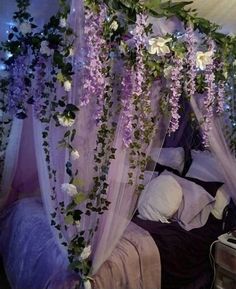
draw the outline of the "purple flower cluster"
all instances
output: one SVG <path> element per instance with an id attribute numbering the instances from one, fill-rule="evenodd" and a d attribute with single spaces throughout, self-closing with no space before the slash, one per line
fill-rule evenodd
<path id="1" fill-rule="evenodd" d="M 147 42 L 148 38 L 145 32 L 145 27 L 147 27 L 147 16 L 143 14 L 138 14 L 137 17 L 134 30 L 130 33 L 133 35 L 133 40 L 135 44 L 136 48 L 145 45 Z"/>
<path id="2" fill-rule="evenodd" d="M 215 65 L 214 67 L 214 62 L 213 59 L 211 64 L 207 65 L 205 73 L 205 76 L 207 88 L 207 92 L 205 96 L 204 102 L 205 110 L 204 116 L 203 131 L 203 143 L 205 147 L 209 147 L 209 143 L 207 135 L 211 128 L 212 119 L 214 114 L 214 106 L 216 91 L 215 76 L 214 71 Z"/>
<path id="3" fill-rule="evenodd" d="M 144 91 L 145 80 L 147 71 L 146 70 L 144 62 L 143 48 L 145 47 L 147 40 L 145 29 L 147 25 L 147 16 L 142 14 L 137 15 L 135 30 L 134 29 L 133 33 L 136 51 L 136 63 L 134 79 L 134 89 L 133 93 L 140 99 L 141 105 L 141 113 L 139 117 L 139 127 L 141 132 L 145 132 L 145 122 L 150 116 L 150 107 L 151 103 L 150 96 L 150 91 Z"/>
<path id="4" fill-rule="evenodd" d="M 173 68 L 171 72 L 171 81 L 170 88 L 171 92 L 170 96 L 169 103 L 171 107 L 171 118 L 168 132 L 171 133 L 176 131 L 179 127 L 179 121 L 180 117 L 179 112 L 179 103 L 181 95 L 182 89 L 181 79 L 182 79 L 183 59 L 178 57 L 174 58 L 174 63 Z"/>
<path id="5" fill-rule="evenodd" d="M 87 105 L 91 99 L 97 99 L 97 109 L 95 119 L 99 120 L 101 115 L 103 104 L 103 97 L 104 91 L 106 84 L 106 79 L 102 71 L 104 66 L 102 59 L 106 56 L 106 43 L 102 35 L 103 31 L 103 23 L 106 17 L 106 10 L 104 6 L 100 6 L 101 9 L 99 15 L 90 10 L 87 10 L 85 16 L 85 41 L 86 45 L 85 50 L 86 51 L 84 73 L 85 76 L 83 88 L 83 95 L 81 99 L 80 105 L 83 106 Z"/>
<path id="6" fill-rule="evenodd" d="M 9 88 L 8 107 L 8 111 L 13 115 L 14 115 L 20 111 L 25 109 L 25 99 L 27 99 L 27 93 L 25 83 L 25 77 L 27 69 L 26 58 L 25 56 L 20 56 L 14 61 L 16 62 L 12 63 L 10 67 L 11 81 Z"/>
<path id="7" fill-rule="evenodd" d="M 218 85 L 217 102 L 216 112 L 219 114 L 223 113 L 224 109 L 225 101 L 224 102 L 225 96 L 225 83 L 221 81 Z"/>
<path id="8" fill-rule="evenodd" d="M 194 33 L 193 27 L 191 26 L 190 26 L 186 29 L 186 33 L 187 53 L 186 58 L 188 66 L 187 75 L 188 79 L 187 88 L 187 92 L 189 96 L 194 96 L 196 89 L 195 79 L 197 74 L 196 65 L 196 39 Z"/>
<path id="9" fill-rule="evenodd" d="M 125 147 L 129 147 L 132 141 L 133 133 L 132 120 L 133 122 L 133 78 L 133 73 L 130 69 L 125 69 L 123 76 L 122 85 L 122 96 L 121 100 L 122 108 L 121 116 L 122 120 L 123 142 L 124 143 Z"/>

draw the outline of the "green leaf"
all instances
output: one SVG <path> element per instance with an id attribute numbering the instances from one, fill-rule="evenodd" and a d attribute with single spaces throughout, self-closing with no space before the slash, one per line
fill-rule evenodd
<path id="1" fill-rule="evenodd" d="M 74 220 L 72 215 L 70 214 L 66 216 L 65 215 L 65 220 L 66 224 L 73 224 Z"/>
<path id="2" fill-rule="evenodd" d="M 76 129 L 74 129 L 72 130 L 71 139 L 70 139 L 72 143 L 76 134 Z"/>
<path id="3" fill-rule="evenodd" d="M 149 9 L 158 10 L 156 9 L 160 8 L 161 0 L 147 0 L 149 1 L 145 1 L 144 6 L 148 8 Z"/>
<path id="4" fill-rule="evenodd" d="M 69 103 L 68 105 L 67 103 L 65 110 L 68 111 L 72 112 L 77 111 L 79 110 L 77 106 L 71 103 Z"/>
<path id="5" fill-rule="evenodd" d="M 78 205 L 85 201 L 87 198 L 87 196 L 82 193 L 77 194 L 74 198 L 74 202 Z"/>
<path id="6" fill-rule="evenodd" d="M 68 137 L 69 135 L 70 137 L 70 133 L 71 133 L 69 129 L 64 135 L 64 138 Z"/>
<path id="7" fill-rule="evenodd" d="M 84 184 L 83 180 L 82 180 L 78 178 L 74 178 L 73 182 L 72 183 L 73 185 L 78 186 L 82 186 Z"/>

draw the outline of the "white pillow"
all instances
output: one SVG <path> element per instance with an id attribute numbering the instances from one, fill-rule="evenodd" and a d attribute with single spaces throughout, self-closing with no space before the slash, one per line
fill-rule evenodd
<path id="1" fill-rule="evenodd" d="M 184 149 L 181 147 L 174 148 L 170 147 L 171 148 L 153 148 L 150 153 L 150 157 L 156 162 L 157 162 L 162 165 L 164 165 L 170 167 L 179 171 L 181 174 L 184 168 Z"/>
<path id="2" fill-rule="evenodd" d="M 218 189 L 216 195 L 215 200 L 216 200 L 213 208 L 211 212 L 214 216 L 214 217 L 218 219 L 222 219 L 223 217 L 223 212 L 225 207 L 229 204 L 230 200 L 230 198 L 228 194 L 227 194 L 225 189 L 224 188 L 224 184 L 222 187 Z"/>
<path id="3" fill-rule="evenodd" d="M 180 186 L 176 180 L 171 176 L 164 175 L 160 175 L 152 180 L 149 184 L 144 190 L 140 198 L 138 205 L 139 217 L 143 219 L 155 221 L 168 222 L 167 220 L 174 215 L 178 209 L 181 203 L 182 199 L 182 190 Z"/>
<path id="4" fill-rule="evenodd" d="M 177 218 L 184 229 L 189 230 L 195 228 L 202 227 L 206 223 L 210 213 L 213 208 L 214 204 L 215 198 L 210 195 L 204 188 L 197 184 L 191 181 L 184 178 L 177 176 L 169 171 L 164 171 L 161 175 L 166 175 L 173 176 L 180 185 L 182 189 L 183 197 L 177 213 Z"/>
<path id="5" fill-rule="evenodd" d="M 200 151 L 192 150 L 191 153 L 193 161 L 188 172 L 185 176 L 190 177 L 197 178 L 204 181 L 211 181 L 224 182 L 224 178 L 222 175 L 220 167 L 216 160 L 210 152 L 206 151 Z"/>

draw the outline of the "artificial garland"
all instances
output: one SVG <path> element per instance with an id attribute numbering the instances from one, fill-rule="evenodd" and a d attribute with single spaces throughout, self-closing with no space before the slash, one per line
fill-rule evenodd
<path id="1" fill-rule="evenodd" d="M 83 70 L 84 77 L 83 94 L 80 100 L 80 106 L 87 106 L 92 98 L 96 98 L 97 108 L 94 112 L 94 120 L 98 125 L 97 142 L 94 157 L 96 174 L 93 188 L 87 196 L 79 190 L 79 173 L 72 161 L 79 158 L 79 152 L 72 146 L 77 133 L 73 126 L 80 109 L 69 101 L 69 94 L 72 88 L 73 70 L 73 40 L 75 36 L 67 23 L 68 7 L 65 0 L 60 0 L 60 10 L 41 30 L 34 24 L 34 20 L 28 11 L 30 0 L 16 0 L 18 9 L 13 18 L 16 24 L 8 36 L 8 41 L 2 44 L 2 49 L 11 53 L 10 59 L 5 60 L 10 76 L 1 81 L 1 91 L 6 96 L 1 103 L 1 110 L 22 119 L 27 117 L 29 105 L 33 105 L 35 116 L 45 125 L 43 133 L 43 147 L 52 189 L 52 198 L 56 203 L 56 193 L 57 171 L 52 165 L 49 146 L 50 128 L 52 123 L 57 127 L 63 127 L 67 130 L 58 145 L 69 152 L 69 158 L 65 165 L 70 182 L 62 184 L 62 190 L 72 198 L 68 205 L 60 201 L 52 214 L 52 225 L 59 231 L 59 237 L 67 248 L 71 266 L 89 285 L 89 259 L 91 252 L 91 240 L 99 224 L 99 216 L 110 207 L 107 198 L 108 183 L 107 178 L 111 162 L 115 157 L 116 150 L 113 146 L 117 122 L 115 115 L 119 111 L 123 124 L 123 143 L 130 156 L 130 171 L 128 175 L 130 185 L 137 183 L 135 191 L 140 193 L 143 189 L 143 174 L 147 161 L 146 150 L 155 132 L 155 125 L 159 116 L 154 113 L 151 104 L 150 92 L 153 83 L 161 80 L 163 87 L 161 104 L 164 112 L 170 115 L 169 133 L 175 132 L 179 127 L 181 97 L 188 99 L 198 93 L 205 93 L 204 105 L 205 105 L 203 138 L 206 147 L 208 143 L 206 136 L 211 127 L 211 120 L 213 113 L 223 113 L 228 78 L 235 72 L 234 61 L 236 54 L 236 38 L 218 32 L 218 26 L 196 16 L 195 12 L 184 9 L 190 2 L 177 3 L 157 1 L 119 0 L 103 1 L 89 0 L 85 1 L 85 33 L 87 53 Z M 149 22 L 149 15 L 169 18 L 176 15 L 185 25 L 183 31 L 178 31 L 172 35 L 155 35 Z M 81 231 L 68 242 L 63 239 L 62 229 L 58 221 L 62 214 L 68 226 L 74 226 L 79 230 L 81 218 L 94 213 L 98 214 L 96 225 L 88 229 L 89 237 L 85 238 L 85 232 Z M 114 73 L 113 68 L 117 60 L 122 62 L 124 68 L 121 75 Z M 56 92 L 58 82 L 64 89 L 64 96 L 59 99 Z M 138 183 L 133 177 L 133 171 L 139 167 Z M 114 92 L 115 80 L 119 80 L 118 89 L 120 95 Z M 80 210 L 80 203 L 85 203 L 85 211 Z M 121 105 L 116 107 L 117 102 Z"/>

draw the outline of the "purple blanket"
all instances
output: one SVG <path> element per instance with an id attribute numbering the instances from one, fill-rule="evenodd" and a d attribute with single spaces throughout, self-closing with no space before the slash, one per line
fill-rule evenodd
<path id="1" fill-rule="evenodd" d="M 7 276 L 12 289 L 67 289 L 72 288 L 76 281 L 78 282 L 78 277 L 68 270 L 68 262 L 67 258 L 60 249 L 53 236 L 42 206 L 41 202 L 33 197 L 16 202 L 0 215 L 0 253 L 2 256 Z"/>
<path id="2" fill-rule="evenodd" d="M 209 257 L 209 251 L 211 243 L 220 235 L 223 233 L 222 228 L 222 221 L 217 219 L 211 214 L 207 222 L 203 227 L 187 231 L 180 227 L 180 226 L 177 222 L 169 223 L 169 224 L 152 221 L 142 220 L 136 217 L 132 221 L 149 232 L 153 238 L 160 252 L 162 272 L 162 289 L 188 289 L 192 288 L 197 289 L 209 289 L 211 280 L 211 267 Z M 198 280 L 197 285 L 192 286 L 191 284 L 194 284 L 195 280 Z"/>

